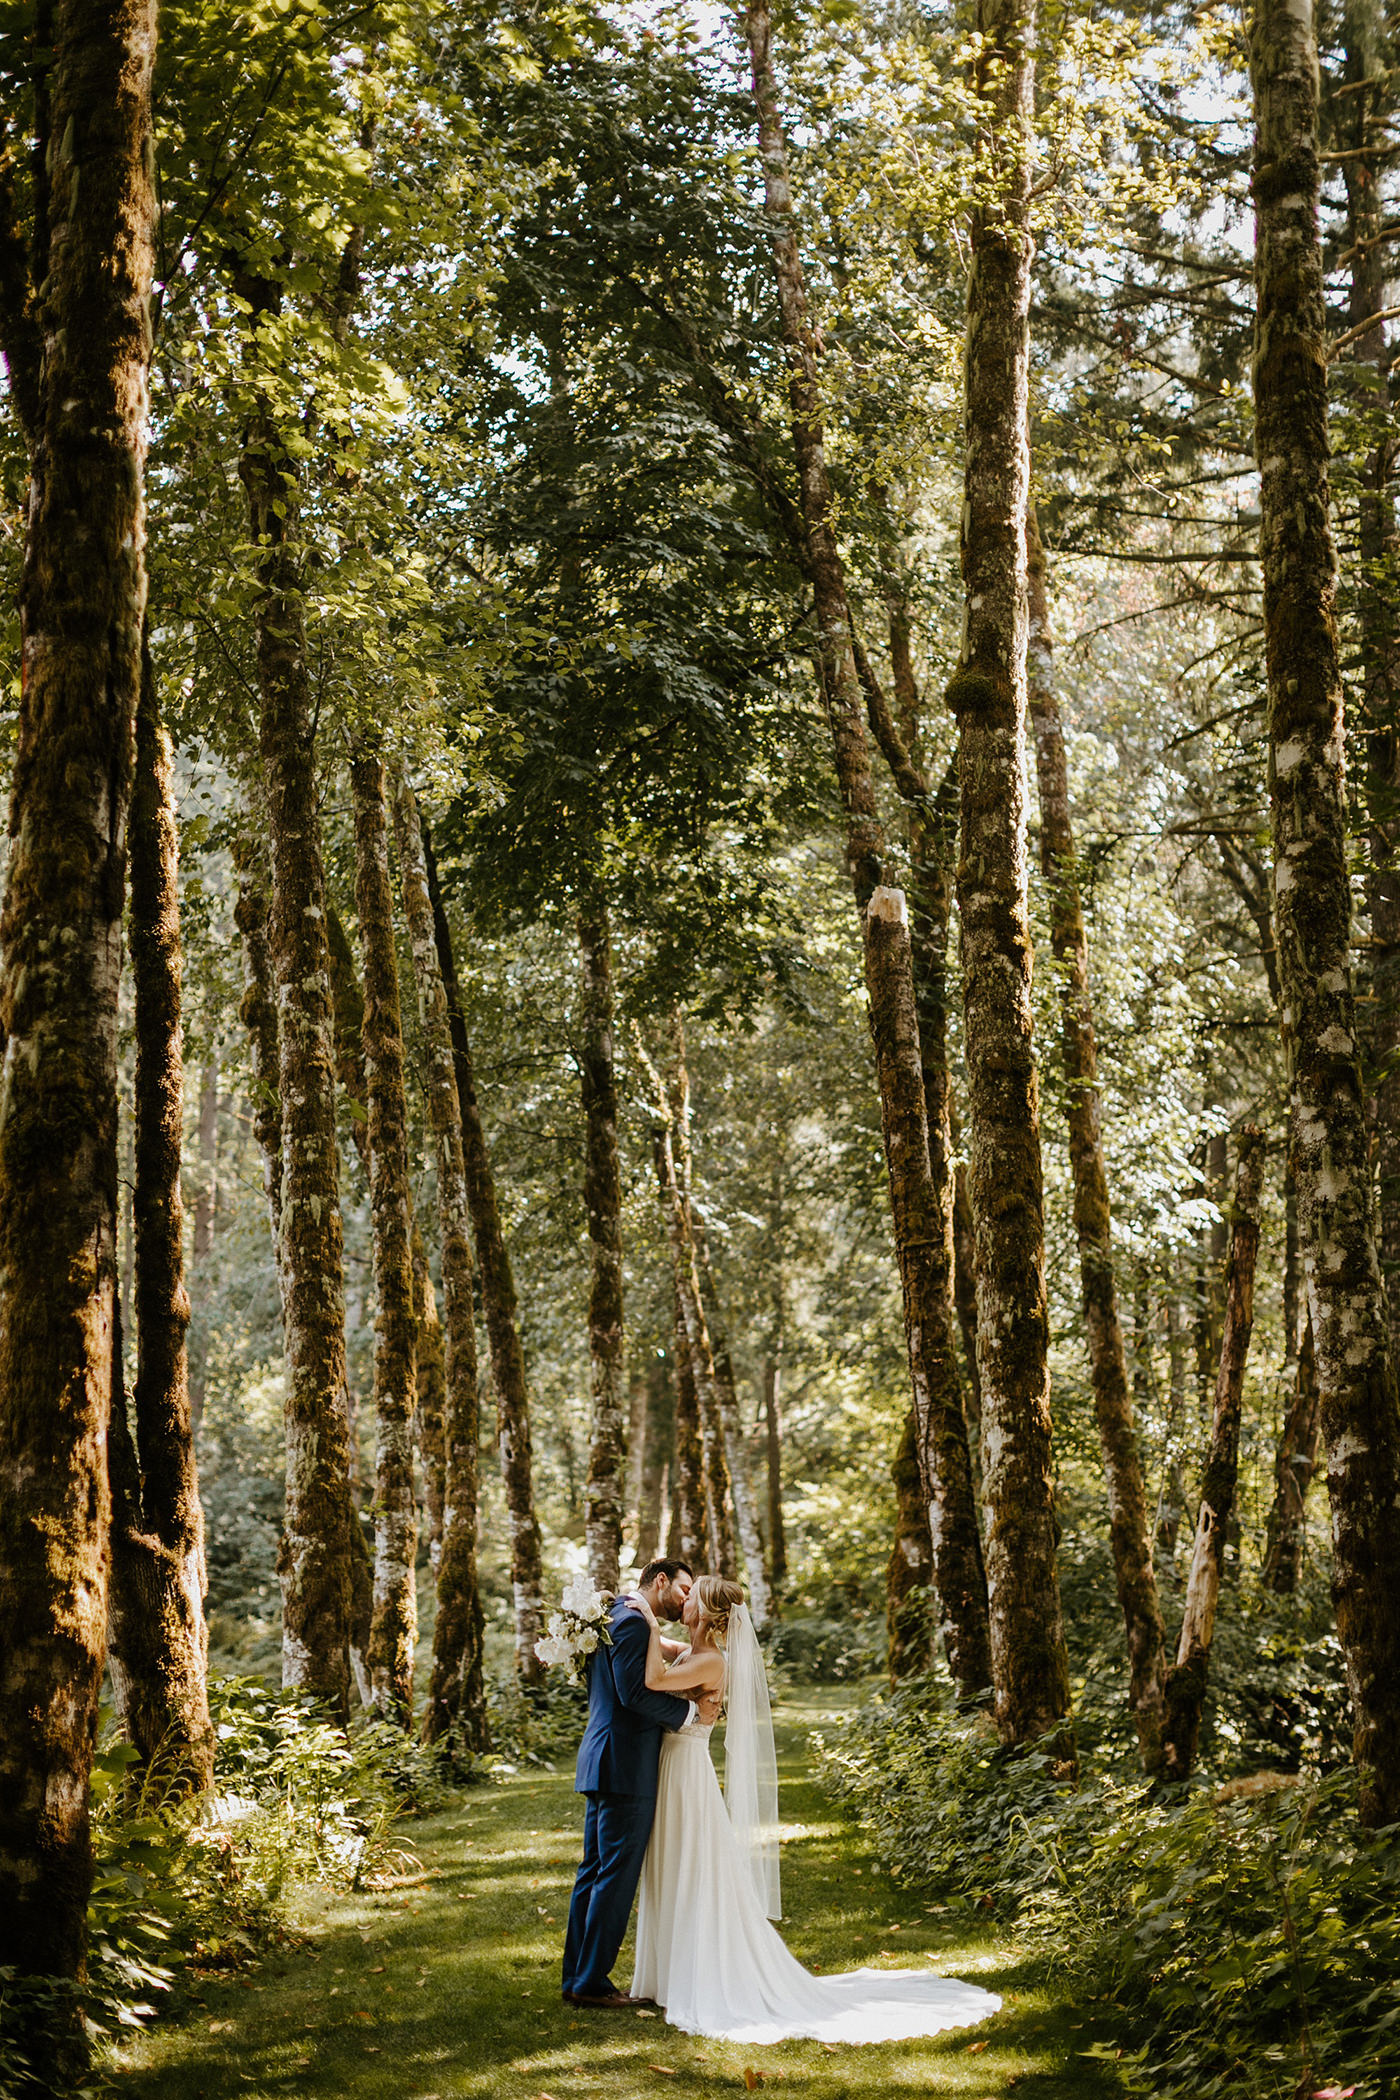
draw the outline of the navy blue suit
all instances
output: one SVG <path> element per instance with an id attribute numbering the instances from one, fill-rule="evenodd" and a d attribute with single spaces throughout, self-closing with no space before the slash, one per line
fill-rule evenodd
<path id="1" fill-rule="evenodd" d="M 571 1902 L 563 1964 L 563 1991 L 568 1996 L 601 1996 L 613 1988 L 610 1972 L 626 1932 L 654 1816 L 662 1732 L 680 1728 L 689 1717 L 690 1701 L 646 1689 L 645 1674 L 650 1629 L 644 1617 L 619 1600 L 610 1613 L 611 1645 L 601 1645 L 589 1660 L 589 1716 L 579 1753 L 575 1789 L 587 1798 L 583 1855 Z"/>

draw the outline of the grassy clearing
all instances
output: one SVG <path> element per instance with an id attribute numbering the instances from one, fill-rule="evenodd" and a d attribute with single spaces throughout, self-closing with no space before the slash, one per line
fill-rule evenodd
<path id="1" fill-rule="evenodd" d="M 583 1818 L 568 1773 L 525 1772 L 467 1796 L 448 1813 L 402 1827 L 409 1858 L 394 1887 L 305 1900 L 298 1921 L 306 1939 L 233 1981 L 210 1982 L 122 2052 L 113 2071 L 119 2088 L 148 2100 L 277 2100 L 382 2100 L 645 2100 L 746 2090 L 745 2070 L 762 2074 L 765 2087 L 811 2100 L 873 2100 L 884 2093 L 949 2096 L 949 2100 L 1095 2100 L 1119 2089 L 1113 2075 L 1080 2054 L 1093 2039 L 1088 2014 L 1059 2002 L 1002 1931 L 939 1908 L 881 1875 L 867 1846 L 805 1777 L 805 1738 L 841 1698 L 810 1690 L 784 1698 L 778 1717 L 783 1786 L 785 1937 L 802 1960 L 818 1968 L 933 1965 L 1002 1993 L 1004 2012 L 981 2028 L 934 2039 L 858 2049 L 798 2041 L 763 2050 L 678 2035 L 655 2016 L 572 2012 L 559 1998 L 559 1954 Z M 624 1986 L 630 1973 L 630 1946 L 615 1971 Z"/>

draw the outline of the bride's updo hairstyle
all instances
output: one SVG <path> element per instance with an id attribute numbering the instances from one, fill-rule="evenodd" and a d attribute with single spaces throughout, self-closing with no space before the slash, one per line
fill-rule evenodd
<path id="1" fill-rule="evenodd" d="M 717 1643 L 723 1648 L 727 1639 L 730 1614 L 735 1607 L 744 1603 L 743 1591 L 737 1583 L 720 1575 L 705 1574 L 694 1583 L 692 1593 L 697 1599 L 705 1622 L 712 1630 Z"/>

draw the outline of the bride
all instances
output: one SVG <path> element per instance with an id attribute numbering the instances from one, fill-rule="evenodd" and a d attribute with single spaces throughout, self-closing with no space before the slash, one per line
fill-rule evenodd
<path id="1" fill-rule="evenodd" d="M 791 1954 L 769 1920 L 780 1916 L 777 1781 L 770 1704 L 761 1651 L 738 1584 L 707 1574 L 692 1587 L 682 1615 L 693 1639 L 688 1652 L 663 1642 L 653 1610 L 642 1598 L 628 1600 L 650 1621 L 647 1688 L 677 1693 L 717 1690 L 728 1700 L 724 1797 L 709 1753 L 710 1726 L 694 1724 L 663 1738 L 655 1819 L 642 1873 L 632 1996 L 660 2005 L 670 2025 L 710 2037 L 758 2044 L 799 2037 L 835 2042 L 872 2043 L 912 2038 L 979 2021 L 999 2009 L 1001 2000 L 973 1985 L 917 1971 L 858 1970 L 835 1976 L 813 1976 Z"/>

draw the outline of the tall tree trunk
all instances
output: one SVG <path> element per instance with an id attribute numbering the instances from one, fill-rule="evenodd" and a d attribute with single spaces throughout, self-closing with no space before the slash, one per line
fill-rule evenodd
<path id="1" fill-rule="evenodd" d="M 277 1004 L 268 934 L 270 907 L 270 877 L 263 840 L 255 828 L 252 793 L 233 838 L 233 861 L 238 880 L 234 917 L 241 937 L 244 977 L 240 1014 L 248 1039 L 252 1079 L 252 1123 L 261 1163 L 280 1305 L 286 1305 L 281 1242 L 282 1156 Z"/>
<path id="2" fill-rule="evenodd" d="M 697 1400 L 706 1536 L 712 1571 L 735 1575 L 737 1568 L 723 1413 L 715 1355 L 702 1289 L 693 1210 L 689 1198 L 689 1143 L 688 1090 L 683 1064 L 664 1079 L 636 1033 L 637 1054 L 651 1082 L 655 1104 L 653 1155 L 661 1210 L 669 1248 L 688 1365 Z"/>
<path id="3" fill-rule="evenodd" d="M 325 882 L 319 833 L 311 688 L 302 607 L 296 468 L 270 408 L 259 408 L 251 416 L 240 464 L 257 552 L 259 590 L 255 618 L 260 734 L 272 881 L 268 936 L 276 988 L 281 1120 L 281 1263 L 287 1377 L 285 1522 L 280 1556 L 283 1683 L 315 1693 L 348 1715 L 355 1557 L 360 1546 L 350 1487 L 344 1315 L 343 1248 L 335 1116 L 335 1064 Z M 249 355 L 259 358 L 262 323 L 276 310 L 277 294 L 264 280 L 240 278 L 238 287 L 254 310 Z"/>
<path id="4" fill-rule="evenodd" d="M 1032 718 L 1041 818 L 1041 860 L 1050 902 L 1052 946 L 1058 967 L 1069 1147 L 1084 1316 L 1096 1420 L 1109 1503 L 1110 1541 L 1129 1658 L 1129 1697 L 1144 1768 L 1154 1773 L 1161 1758 L 1162 1688 L 1166 1662 L 1162 1616 L 1155 1576 L 1147 1501 L 1118 1308 L 1112 1245 L 1112 1224 L 1102 1137 L 1095 1029 L 1089 984 L 1088 946 L 1079 890 L 1063 736 L 1055 688 L 1044 556 L 1033 502 L 1028 511 L 1028 698 Z"/>
<path id="5" fill-rule="evenodd" d="M 1316 1466 L 1319 1435 L 1318 1393 L 1311 1322 L 1307 1321 L 1295 1366 L 1295 1384 L 1275 1458 L 1275 1493 L 1267 1520 L 1265 1553 L 1261 1573 L 1262 1584 L 1280 1594 L 1290 1594 L 1296 1589 L 1302 1561 L 1306 1494 Z"/>
<path id="6" fill-rule="evenodd" d="M 1187 1350 L 1182 1305 L 1175 1274 L 1169 1284 L 1167 1298 L 1167 1329 L 1169 1376 L 1168 1406 L 1162 1465 L 1162 1480 L 1154 1529 L 1155 1542 L 1174 1562 L 1184 1501 L 1179 1443 L 1186 1414 L 1187 1378 Z"/>
<path id="7" fill-rule="evenodd" d="M 774 1612 L 788 1573 L 787 1551 L 783 1508 L 782 1469 L 783 1451 L 781 1390 L 782 1358 L 780 1340 L 775 1340 L 763 1360 L 763 1416 L 766 1466 L 768 1562 Z"/>
<path id="8" fill-rule="evenodd" d="M 106 1641 L 109 1505 L 105 1444 L 112 1400 L 116 1267 L 116 1048 L 126 821 L 146 594 L 144 479 L 153 212 L 150 82 L 157 24 L 150 0 L 65 0 L 31 54 L 40 78 L 40 167 L 48 171 L 51 237 L 30 260 L 43 351 L 31 325 L 32 468 L 21 601 L 22 686 L 3 921 L 3 1032 L 8 1044 L 0 1116 L 0 1578 L 5 1620 L 0 1689 L 0 1962 L 21 1977 L 82 1978 L 91 1869 L 88 1786 Z M 87 2055 L 76 1999 L 57 1991 L 35 2006 L 32 2053 L 40 2079 L 55 2087 L 80 2079 Z"/>
<path id="9" fill-rule="evenodd" d="M 762 1368 L 766 1470 L 768 1566 L 775 1614 L 789 1572 L 783 1506 L 782 1380 L 786 1317 L 786 1297 L 784 1273 L 784 1183 L 781 1162 L 772 1169 L 769 1227 L 769 1248 L 772 1261 L 772 1318 Z"/>
<path id="10" fill-rule="evenodd" d="M 336 1079 L 347 1108 L 349 1135 L 361 1162 L 368 1171 L 369 1155 L 366 1065 L 365 1060 L 365 994 L 358 975 L 351 940 L 333 903 L 327 902 L 327 928 L 333 1008 Z"/>
<path id="11" fill-rule="evenodd" d="M 699 1404 L 679 1286 L 677 1282 L 674 1293 L 675 1439 L 674 1517 L 669 1545 L 672 1556 L 683 1560 L 698 1574 L 704 1562 L 706 1520 Z"/>
<path id="12" fill-rule="evenodd" d="M 429 838 L 424 830 L 424 850 L 438 957 L 446 994 L 462 1129 L 464 1164 L 497 1409 L 497 1443 L 510 1530 L 516 1672 L 523 1683 L 540 1681 L 544 1669 L 534 1650 L 544 1622 L 542 1548 L 534 1498 L 532 1446 L 527 1378 L 514 1276 L 502 1228 L 494 1178 L 477 1097 L 469 1040 L 448 923 Z"/>
<path id="13" fill-rule="evenodd" d="M 672 1013 L 669 1029 L 671 1053 L 667 1075 L 671 1111 L 679 1142 L 680 1191 L 694 1248 L 701 1295 L 714 1352 L 714 1394 L 739 1547 L 749 1584 L 749 1605 L 756 1628 L 763 1628 L 772 1615 L 758 1510 L 716 1276 L 702 1216 L 694 1199 L 690 1090 L 683 1021 L 678 1011 Z"/>
<path id="14" fill-rule="evenodd" d="M 334 1026 L 336 1084 L 346 1112 L 346 1127 L 361 1163 L 370 1179 L 365 1050 L 365 995 L 357 972 L 354 950 L 337 908 L 327 897 L 327 930 Z M 352 1586 L 351 1661 L 363 1705 L 375 1704 L 375 1693 L 368 1653 L 373 1634 L 375 1570 L 359 1519 L 364 1500 L 356 1398 L 347 1370 L 345 1391 L 352 1517 L 351 1582 Z M 347 1327 L 352 1301 L 347 1297 Z"/>
<path id="15" fill-rule="evenodd" d="M 577 927 L 581 965 L 578 1054 L 585 1127 L 584 1195 L 591 1254 L 591 1279 L 588 1318 L 591 1388 L 589 1459 L 586 1493 L 586 1537 L 589 1566 L 595 1582 L 608 1590 L 617 1588 L 625 1485 L 627 1400 L 626 1395 L 620 1166 L 617 1133 L 618 1107 L 614 1052 L 614 1025 L 610 930 L 606 906 L 597 898 L 579 909 Z"/>
<path id="16" fill-rule="evenodd" d="M 963 1348 L 964 1388 L 964 1407 L 972 1466 L 975 1505 L 980 1511 L 983 1501 L 983 1483 L 981 1465 L 981 1381 L 977 1350 L 977 1319 L 975 1233 L 965 1160 L 955 1164 L 953 1185 L 954 1301 Z M 956 1117 L 951 1124 L 954 1149 L 959 1143 Z"/>
<path id="17" fill-rule="evenodd" d="M 1222 1349 L 1215 1396 L 1212 1433 L 1203 1476 L 1200 1505 L 1176 1661 L 1165 1677 L 1161 1772 L 1169 1782 L 1188 1779 L 1195 1762 L 1226 1543 L 1237 1478 L 1243 1380 L 1253 1322 L 1255 1269 L 1259 1235 L 1264 1153 L 1262 1132 L 1248 1126 L 1240 1135 L 1225 1303 Z"/>
<path id="18" fill-rule="evenodd" d="M 413 1422 L 416 1387 L 416 1327 L 411 1241 L 412 1217 L 403 1041 L 389 861 L 385 769 L 380 753 L 362 745 L 352 756 L 350 769 L 355 835 L 355 886 L 364 986 L 362 1042 L 364 1055 L 373 1257 L 376 1298 L 374 1382 L 376 1433 L 375 1540 L 372 1622 L 367 1656 L 374 1702 L 380 1713 L 407 1726 L 412 1724 L 414 1653 L 417 1639 L 416 1564 L 417 1528 L 413 1470 Z"/>
<path id="19" fill-rule="evenodd" d="M 201 1075 L 197 1136 L 199 1167 L 193 1205 L 192 1257 L 196 1288 L 212 1252 L 218 1200 L 218 1151 L 219 1069 L 217 1051 L 211 1048 Z M 192 1426 L 197 1427 L 203 1417 L 207 1383 L 208 1336 L 206 1332 L 191 1360 L 189 1370 L 189 1403 Z"/>
<path id="20" fill-rule="evenodd" d="M 960 1408 L 954 1419 L 955 1353 L 948 1307 L 948 1239 L 943 1210 L 932 1176 L 905 896 L 885 883 L 884 855 L 852 640 L 845 574 L 833 531 L 814 330 L 811 324 L 796 234 L 787 156 L 772 64 L 770 0 L 749 0 L 745 19 L 775 275 L 788 365 L 791 430 L 800 483 L 806 571 L 814 597 L 822 682 L 847 830 L 846 857 L 860 919 L 896 1249 L 900 1266 L 906 1339 L 927 1493 L 934 1508 L 971 1506 L 970 1487 L 957 1477 L 968 1456 Z M 950 1666 L 961 1693 L 974 1696 L 990 1681 L 986 1593 L 975 1524 L 945 1527 L 934 1521 L 937 1578 Z"/>
<path id="21" fill-rule="evenodd" d="M 892 1469 L 896 1495 L 895 1537 L 886 1573 L 886 1606 L 889 1674 L 892 1685 L 927 1671 L 932 1663 L 932 1618 L 936 1605 L 932 1541 L 929 1526 L 929 1505 L 924 1493 L 918 1458 L 917 1425 L 913 1407 L 908 1412 Z"/>
<path id="22" fill-rule="evenodd" d="M 638 1485 L 636 1558 L 639 1568 L 657 1555 L 665 1497 L 674 1465 L 675 1420 L 668 1354 L 653 1350 L 648 1358 L 644 1388 L 644 1417 L 641 1444 L 643 1458 Z"/>
<path id="23" fill-rule="evenodd" d="M 1367 1130 L 1350 971 L 1350 902 L 1343 776 L 1343 706 L 1334 612 L 1335 560 L 1329 521 L 1326 322 L 1318 229 L 1317 50 L 1311 12 L 1287 0 L 1260 0 L 1252 20 L 1251 57 L 1256 123 L 1256 275 L 1255 440 L 1261 472 L 1262 550 L 1276 920 L 1291 1087 L 1295 1169 L 1332 1513 L 1333 1593 L 1352 1699 L 1362 1820 L 1373 1825 L 1400 1820 L 1400 1479 L 1400 1408 L 1371 1216 Z"/>
<path id="24" fill-rule="evenodd" d="M 412 1254 L 417 1345 L 417 1437 L 423 1477 L 424 1521 L 428 1537 L 430 1565 L 435 1581 L 439 1571 L 442 1540 L 445 1491 L 445 1430 L 446 1378 L 443 1337 L 426 1249 L 416 1217 L 412 1227 Z"/>
<path id="25" fill-rule="evenodd" d="M 1364 462 L 1357 524 L 1361 673 L 1360 716 L 1366 739 L 1365 796 L 1368 818 L 1369 1001 L 1365 1010 L 1368 1062 L 1375 1074 L 1372 1108 L 1377 1202 L 1377 1247 L 1390 1315 L 1392 1357 L 1400 1341 L 1400 625 L 1395 608 L 1400 552 L 1395 516 L 1396 439 L 1389 394 L 1393 354 L 1384 318 L 1390 264 L 1382 229 L 1386 215 L 1381 182 L 1389 157 L 1387 130 L 1395 89 L 1385 66 L 1383 12 L 1374 0 L 1346 0 L 1342 10 L 1343 86 L 1337 105 L 1341 171 L 1346 188 L 1350 285 L 1347 360 L 1368 374 L 1358 386 L 1359 408 L 1380 426 Z"/>
<path id="26" fill-rule="evenodd" d="M 961 556 L 966 591 L 964 641 L 946 697 L 959 725 L 961 828 L 958 891 L 961 918 L 965 1047 L 969 1074 L 970 1180 L 975 1227 L 987 1565 L 998 1733 L 1006 1744 L 1027 1742 L 1068 1721 L 1071 1697 L 1058 1585 L 1037 1072 L 1033 1055 L 1025 793 L 1022 763 L 1026 700 L 1026 568 L 1028 337 L 1031 242 L 1027 226 L 1035 0 L 977 0 L 980 47 L 972 84 L 980 107 L 979 164 L 995 195 L 973 213 L 965 366 L 967 451 Z"/>
<path id="27" fill-rule="evenodd" d="M 111 1430 L 113 1510 L 109 1663 L 118 1713 L 147 1766 L 196 1791 L 213 1783 L 213 1734 L 207 1701 L 204 1532 L 190 1417 L 186 1347 L 189 1307 L 183 1274 L 181 963 L 178 876 L 178 833 L 170 742 L 159 717 L 154 669 L 145 653 L 138 713 L 130 818 L 130 934 L 136 1046 L 134 1191 L 136 1376 L 133 1439 L 123 1393 L 114 1394 Z"/>
<path id="28" fill-rule="evenodd" d="M 469 1207 L 447 1000 L 438 959 L 421 829 L 415 797 L 405 781 L 396 792 L 393 813 L 406 921 L 412 945 L 424 1050 L 423 1080 L 436 1147 L 446 1344 L 445 1491 L 432 1670 L 423 1724 L 424 1738 L 459 1737 L 471 1752 L 489 1748 L 484 1679 L 484 1619 L 477 1568 L 479 1406 Z"/>

